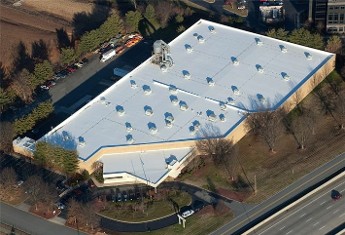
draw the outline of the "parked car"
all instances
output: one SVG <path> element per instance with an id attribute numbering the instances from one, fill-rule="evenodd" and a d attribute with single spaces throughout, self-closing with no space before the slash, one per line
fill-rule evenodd
<path id="1" fill-rule="evenodd" d="M 17 182 L 17 186 L 19 187 L 25 182 L 22 180 L 20 180 Z"/>
<path id="2" fill-rule="evenodd" d="M 194 210 L 191 209 L 189 210 L 184 211 L 181 215 L 183 218 L 186 218 L 194 214 Z"/>
<path id="3" fill-rule="evenodd" d="M 338 191 L 336 190 L 332 190 L 331 195 L 331 196 L 334 201 L 338 200 L 342 198 L 342 194 Z"/>
<path id="4" fill-rule="evenodd" d="M 67 73 L 72 73 L 76 71 L 77 69 L 73 66 L 69 66 L 65 69 L 69 72 Z"/>
<path id="5" fill-rule="evenodd" d="M 118 192 L 117 195 L 116 200 L 117 202 L 121 202 L 122 200 L 122 196 L 121 192 Z"/>
<path id="6" fill-rule="evenodd" d="M 131 199 L 131 201 L 135 199 L 136 197 L 134 192 L 132 191 L 134 190 L 129 190 L 129 196 L 128 197 L 130 201 Z"/>
<path id="7" fill-rule="evenodd" d="M 125 191 L 122 192 L 122 193 L 124 201 L 127 201 L 128 199 L 128 193 Z"/>
<path id="8" fill-rule="evenodd" d="M 42 88 L 40 89 L 48 90 L 52 87 L 56 85 L 56 83 L 52 80 L 48 80 L 50 81 L 46 81 L 44 84 L 40 86 Z"/>
<path id="9" fill-rule="evenodd" d="M 58 208 L 56 209 L 63 210 L 66 208 L 65 204 L 64 204 L 60 202 L 59 202 L 54 205 Z"/>
<path id="10" fill-rule="evenodd" d="M 53 77 L 54 80 L 56 81 L 60 79 L 65 78 L 68 74 L 69 73 L 65 70 L 62 70 L 56 73 L 55 74 Z"/>
<path id="11" fill-rule="evenodd" d="M 74 64 L 74 65 L 78 67 L 79 68 L 83 67 L 84 65 L 85 64 L 81 61 L 77 62 Z"/>

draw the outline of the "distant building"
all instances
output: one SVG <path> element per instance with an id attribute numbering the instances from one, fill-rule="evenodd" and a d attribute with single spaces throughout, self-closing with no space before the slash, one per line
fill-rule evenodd
<path id="1" fill-rule="evenodd" d="M 281 0 L 260 0 L 260 4 L 259 8 L 263 22 L 269 24 L 275 24 L 283 22 L 285 18 L 285 10 L 283 6 L 283 1 Z"/>
<path id="2" fill-rule="evenodd" d="M 309 19 L 313 22 L 320 28 L 325 30 L 330 33 L 337 33 L 341 34 L 345 33 L 345 19 L 344 21 L 345 13 L 345 0 L 310 0 L 309 9 Z"/>

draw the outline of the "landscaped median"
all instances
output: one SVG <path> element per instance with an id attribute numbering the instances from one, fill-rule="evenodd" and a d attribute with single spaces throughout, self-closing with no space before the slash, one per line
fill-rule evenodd
<path id="1" fill-rule="evenodd" d="M 121 221 L 132 222 L 141 222 L 153 220 L 168 216 L 177 213 L 180 207 L 186 206 L 191 204 L 192 200 L 191 196 L 185 192 L 174 190 L 167 190 L 154 198 L 150 199 L 144 198 L 137 201 L 115 202 L 109 202 L 105 209 L 100 211 L 99 215 L 103 215 L 110 219 Z"/>

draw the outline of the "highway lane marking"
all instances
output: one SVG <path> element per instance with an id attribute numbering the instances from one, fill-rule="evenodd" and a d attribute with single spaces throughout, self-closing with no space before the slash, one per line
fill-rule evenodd
<path id="1" fill-rule="evenodd" d="M 286 227 L 284 225 L 282 228 L 279 229 L 282 230 Z"/>
<path id="2" fill-rule="evenodd" d="M 321 172 L 317 174 L 303 183 L 297 186 L 292 190 L 291 189 L 290 193 L 285 194 L 285 197 L 293 192 L 295 192 L 300 188 L 317 178 L 321 175 L 332 170 L 333 169 L 344 162 L 345 160 L 345 158 L 341 159 L 338 162 L 333 165 L 332 165 Z M 283 198 L 281 197 L 268 204 L 263 208 L 254 213 L 248 217 L 248 218 L 250 222 L 251 217 L 255 217 L 257 215 L 261 213 L 268 208 Z M 234 229 L 232 228 L 240 225 L 248 221 L 242 220 L 240 220 L 242 221 L 240 222 L 235 225 L 230 227 L 231 228 L 226 228 L 224 232 L 221 232 L 222 235 L 227 234 L 229 230 Z M 226 226 L 228 225 L 224 225 L 224 226 L 213 232 L 214 233 L 219 230 L 220 230 Z M 322 166 L 324 166 L 328 164 L 331 164 L 331 162 L 329 162 Z M 337 156 L 341 156 L 344 154 L 341 154 Z M 283 190 L 286 189 L 285 187 Z"/>
<path id="3" fill-rule="evenodd" d="M 312 220 L 312 218 L 310 218 L 305 222 L 308 222 Z"/>
<path id="4" fill-rule="evenodd" d="M 345 214 L 344 212 L 343 214 L 339 215 L 339 217 L 343 217 Z"/>
<path id="5" fill-rule="evenodd" d="M 285 234 L 289 234 L 294 231 L 292 230 L 291 230 Z"/>
<path id="6" fill-rule="evenodd" d="M 301 215 L 300 218 L 304 217 L 306 214 L 307 213 L 305 213 Z"/>
<path id="7" fill-rule="evenodd" d="M 320 223 L 318 222 L 317 222 L 313 224 L 313 228 L 314 227 Z"/>
<path id="8" fill-rule="evenodd" d="M 323 227 L 319 228 L 319 230 L 323 230 L 321 229 L 325 228 L 325 226 L 321 226 Z"/>
<path id="9" fill-rule="evenodd" d="M 340 209 L 338 209 L 334 211 L 333 214 L 337 213 L 339 210 Z"/>
<path id="10" fill-rule="evenodd" d="M 334 206 L 328 206 L 326 209 L 328 210 L 329 209 L 333 207 Z"/>
<path id="11" fill-rule="evenodd" d="M 273 224 L 263 231 L 264 232 L 259 233 L 259 235 L 264 233 L 268 230 L 272 228 L 277 225 L 291 216 L 295 214 L 303 209 L 316 201 L 320 198 L 329 193 L 329 191 L 326 191 L 326 192 L 322 194 L 318 197 L 313 200 L 305 205 L 305 206 L 302 207 L 290 214 L 284 217 L 284 218 L 277 222 Z M 345 184 L 345 180 L 344 182 L 342 182 L 335 186 L 337 187 L 341 185 Z M 331 205 L 330 207 L 332 207 Z M 224 232 L 223 234 L 225 234 Z"/>
<path id="12" fill-rule="evenodd" d="M 328 201 L 325 201 L 320 204 L 321 205 L 322 205 L 326 203 Z"/>

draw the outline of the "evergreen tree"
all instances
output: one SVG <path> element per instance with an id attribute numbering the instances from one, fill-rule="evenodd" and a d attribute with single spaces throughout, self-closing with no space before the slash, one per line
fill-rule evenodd
<path id="1" fill-rule="evenodd" d="M 329 52 L 337 54 L 341 53 L 342 46 L 342 42 L 340 37 L 336 35 L 334 35 L 328 39 L 327 44 L 325 50 Z"/>
<path id="2" fill-rule="evenodd" d="M 62 48 L 61 51 L 61 63 L 65 64 L 69 64 L 75 61 L 77 57 L 74 49 L 72 48 Z"/>
<path id="3" fill-rule="evenodd" d="M 270 30 L 266 33 L 267 36 L 281 40 L 287 41 L 288 39 L 288 31 L 286 31 L 282 28 L 274 29 L 274 28 Z"/>
<path id="4" fill-rule="evenodd" d="M 65 149 L 65 153 L 63 157 L 63 163 L 62 165 L 64 173 L 68 176 L 70 176 L 74 174 L 78 170 L 79 166 L 79 161 L 78 156 L 76 151 L 66 150 Z"/>
<path id="5" fill-rule="evenodd" d="M 113 13 L 101 26 L 99 29 L 101 37 L 101 42 L 108 40 L 124 30 L 122 19 L 119 17 L 118 13 Z"/>
<path id="6" fill-rule="evenodd" d="M 305 46 L 321 50 L 324 49 L 324 43 L 322 38 L 320 34 L 316 33 L 312 33 L 306 29 L 304 28 L 299 28 L 301 29 L 296 29 L 292 31 L 288 38 L 290 42 L 304 46 Z"/>
<path id="7" fill-rule="evenodd" d="M 139 22 L 141 21 L 142 17 L 141 13 L 138 11 L 128 11 L 125 16 L 126 20 L 126 24 L 128 28 L 128 30 L 133 31 L 131 32 L 138 31 Z"/>
<path id="8" fill-rule="evenodd" d="M 31 82 L 34 87 L 34 88 L 39 85 L 50 79 L 53 75 L 53 67 L 51 63 L 47 60 L 46 60 L 41 63 L 36 64 L 34 70 L 33 75 L 34 75 L 32 79 L 33 79 L 32 82 Z"/>

